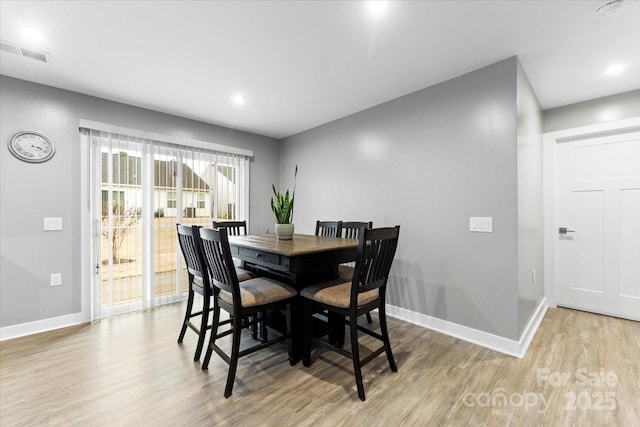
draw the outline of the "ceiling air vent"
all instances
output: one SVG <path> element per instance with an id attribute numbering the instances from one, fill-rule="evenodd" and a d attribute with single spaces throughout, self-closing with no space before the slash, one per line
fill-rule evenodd
<path id="1" fill-rule="evenodd" d="M 14 43 L 3 40 L 0 40 L 0 51 L 20 55 L 28 58 L 47 63 L 51 60 L 51 55 L 47 52 L 45 52 L 20 46 Z"/>

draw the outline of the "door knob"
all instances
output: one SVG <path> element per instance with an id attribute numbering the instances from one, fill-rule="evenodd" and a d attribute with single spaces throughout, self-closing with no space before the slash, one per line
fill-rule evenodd
<path id="1" fill-rule="evenodd" d="M 559 233 L 562 234 L 572 233 L 576 231 L 572 230 L 570 230 L 565 227 L 560 227 L 559 229 Z"/>

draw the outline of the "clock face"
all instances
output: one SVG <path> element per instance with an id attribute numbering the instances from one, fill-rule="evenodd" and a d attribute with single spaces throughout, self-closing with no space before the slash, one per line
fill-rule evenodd
<path id="1" fill-rule="evenodd" d="M 47 161 L 55 155 L 55 148 L 53 142 L 45 135 L 39 132 L 33 131 L 22 131 L 13 135 L 9 142 L 8 148 L 13 155 L 19 159 L 28 162 L 35 163 Z"/>

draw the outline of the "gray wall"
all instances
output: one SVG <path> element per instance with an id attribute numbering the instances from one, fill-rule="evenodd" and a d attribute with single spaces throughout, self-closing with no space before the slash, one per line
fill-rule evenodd
<path id="1" fill-rule="evenodd" d="M 518 124 L 516 107 L 517 87 L 517 59 L 515 57 L 288 138 L 283 141 L 280 163 L 280 185 L 290 186 L 295 163 L 299 165 L 295 221 L 297 231 L 312 233 L 316 219 L 371 220 L 375 226 L 401 225 L 400 242 L 390 281 L 388 302 L 393 305 L 512 339 L 519 339 L 518 210 Z M 490 216 L 494 218 L 494 233 L 469 233 L 469 216 Z M 537 264 L 543 254 L 527 257 L 526 270 Z M 535 160 L 536 155 L 523 154 L 524 158 Z"/>
<path id="2" fill-rule="evenodd" d="M 640 117 L 640 89 L 633 91 L 614 95 L 547 110 L 543 111 L 544 128 L 544 132 L 548 132 L 603 123 L 626 119 L 636 117 Z"/>
<path id="3" fill-rule="evenodd" d="M 519 61 L 517 65 L 517 146 L 518 192 L 518 321 L 520 335 L 522 334 L 544 295 L 544 259 L 543 254 L 542 165 L 542 112 L 537 98 Z M 533 273 L 534 269 L 536 279 L 533 283 Z"/>
<path id="4" fill-rule="evenodd" d="M 251 232 L 262 232 L 273 223 L 269 209 L 270 183 L 278 180 L 278 142 L 271 138 L 207 124 L 7 77 L 0 75 L 0 139 L 3 145 L 0 152 L 0 327 L 8 326 L 76 313 L 80 311 L 80 288 L 87 285 L 80 282 L 80 179 L 80 156 L 78 124 L 80 118 L 168 135 L 213 142 L 253 150 L 255 155 L 251 165 L 250 200 Z M 24 129 L 31 129 L 43 132 L 54 140 L 57 150 L 55 157 L 47 163 L 36 165 L 23 163 L 11 156 L 5 145 L 12 133 Z M 63 232 L 42 232 L 42 223 L 45 216 L 63 216 Z M 49 287 L 49 274 L 60 271 L 63 276 L 63 286 Z"/>

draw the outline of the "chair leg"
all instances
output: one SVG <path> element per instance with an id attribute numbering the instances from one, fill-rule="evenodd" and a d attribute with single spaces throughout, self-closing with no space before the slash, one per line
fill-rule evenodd
<path id="1" fill-rule="evenodd" d="M 258 317 L 257 313 L 256 313 L 251 316 L 252 327 L 251 325 L 251 333 L 252 339 L 257 340 L 258 338 Z"/>
<path id="2" fill-rule="evenodd" d="M 303 339 L 302 358 L 303 366 L 308 367 L 311 365 L 311 349 L 310 326 L 312 314 L 311 311 L 311 307 L 309 303 L 305 301 L 303 309 L 304 321 Z"/>
<path id="3" fill-rule="evenodd" d="M 234 319 L 233 323 L 232 344 L 231 354 L 227 379 L 224 395 L 225 398 L 228 398 L 232 393 L 235 377 L 238 360 L 239 356 L 239 352 L 241 333 L 242 329 L 240 319 Z"/>
<path id="4" fill-rule="evenodd" d="M 367 312 L 366 315 L 366 319 L 368 323 L 368 324 L 372 324 L 372 318 L 370 312 Z"/>
<path id="5" fill-rule="evenodd" d="M 289 358 L 289 362 L 292 367 L 298 362 L 294 358 L 290 357 L 293 355 L 294 349 L 293 345 L 295 340 L 293 334 L 292 324 L 293 320 L 293 313 L 292 308 L 294 304 L 290 303 L 285 305 L 284 310 L 285 308 L 285 318 L 286 328 L 285 332 L 288 337 L 287 339 L 287 343 Z"/>
<path id="6" fill-rule="evenodd" d="M 351 347 L 352 358 L 356 380 L 358 395 L 361 401 L 365 401 L 365 393 L 362 378 L 361 367 L 359 353 L 359 348 L 357 332 L 358 332 L 357 325 L 357 316 L 353 315 L 354 316 L 350 316 L 350 329 Z"/>
<path id="7" fill-rule="evenodd" d="M 329 329 L 328 340 L 330 344 L 334 345 L 339 348 L 343 348 L 345 339 L 345 316 L 329 311 L 327 311 L 327 324 Z"/>
<path id="8" fill-rule="evenodd" d="M 210 305 L 210 298 L 204 297 L 203 307 L 202 312 L 201 319 L 201 323 L 199 331 L 199 335 L 194 357 L 194 361 L 198 361 L 200 358 L 206 335 L 209 317 Z"/>
<path id="9" fill-rule="evenodd" d="M 268 341 L 267 320 L 267 310 L 263 310 L 261 313 L 261 320 L 260 322 L 261 330 L 260 334 L 262 342 L 264 342 Z"/>
<path id="10" fill-rule="evenodd" d="M 192 310 L 194 298 L 194 292 L 190 286 L 188 293 L 188 297 L 186 310 L 185 315 L 177 343 L 182 343 L 185 333 L 187 329 L 187 322 L 189 321 Z"/>
<path id="11" fill-rule="evenodd" d="M 212 325 L 209 342 L 205 356 L 202 366 L 202 370 L 207 370 L 208 366 L 213 350 L 213 346 L 215 343 L 219 322 L 220 313 L 220 309 L 218 305 L 214 301 L 214 307 L 213 314 Z"/>
<path id="12" fill-rule="evenodd" d="M 387 357 L 390 368 L 393 372 L 397 372 L 397 367 L 392 352 L 389 338 L 387 325 L 386 318 L 386 312 L 385 307 L 383 302 L 379 308 L 379 321 L 384 344 Z"/>

